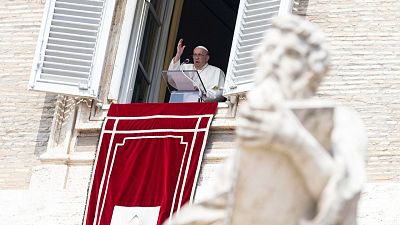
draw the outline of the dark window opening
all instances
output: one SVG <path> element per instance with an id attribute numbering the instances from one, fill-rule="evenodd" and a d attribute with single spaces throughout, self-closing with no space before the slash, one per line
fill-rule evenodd
<path id="1" fill-rule="evenodd" d="M 181 61 L 188 59 L 193 63 L 193 60 L 191 56 L 195 47 L 201 45 L 207 47 L 210 53 L 210 57 L 209 64 L 216 66 L 223 70 L 226 74 L 233 37 L 240 0 L 186 0 L 184 2 L 181 14 L 177 36 L 175 43 L 174 55 L 176 52 L 176 45 L 182 37 L 184 40 L 185 50 L 182 56 Z M 169 91 L 167 89 L 165 96 L 164 102 L 168 102 L 170 97 Z"/>
<path id="2" fill-rule="evenodd" d="M 210 52 L 210 59 L 209 64 L 219 67 L 225 72 L 227 68 L 236 20 L 240 0 L 188 0 L 184 2 L 180 20 L 176 43 L 178 42 L 180 38 L 183 38 L 186 46 L 184 54 L 182 56 L 182 60 L 187 58 L 192 61 L 191 55 L 194 48 L 199 45 L 203 45 L 207 47 Z"/>
<path id="3" fill-rule="evenodd" d="M 141 43 L 137 69 L 135 72 L 134 80 L 127 89 L 127 100 L 131 102 L 153 102 L 160 98 L 160 93 L 167 93 L 164 99 L 167 103 L 169 92 L 160 86 L 161 72 L 160 62 L 164 60 L 164 54 L 160 54 L 161 44 L 165 44 L 168 34 L 160 31 L 164 30 L 164 26 L 178 26 L 177 37 L 176 42 L 183 37 L 186 47 L 182 60 L 187 58 L 192 61 L 191 55 L 194 47 L 200 45 L 204 45 L 209 49 L 211 57 L 209 63 L 220 68 L 225 72 L 228 65 L 229 58 L 235 26 L 236 18 L 240 0 L 187 0 L 183 2 L 179 23 L 173 25 L 163 19 L 167 17 L 169 7 L 173 7 L 172 3 L 167 0 L 157 0 L 145 3 L 148 7 Z M 173 51 L 175 55 L 176 47 L 175 43 Z M 170 57 L 167 61 L 172 60 Z"/>

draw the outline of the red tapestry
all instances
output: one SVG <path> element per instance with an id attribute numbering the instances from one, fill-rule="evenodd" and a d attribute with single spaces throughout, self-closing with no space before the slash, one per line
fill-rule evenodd
<path id="1" fill-rule="evenodd" d="M 175 212 L 179 212 L 180 206 L 187 202 L 193 200 L 196 182 L 199 175 L 200 166 L 211 121 L 217 107 L 217 103 L 148 103 L 144 104 L 112 104 L 104 123 L 101 134 L 85 212 L 84 224 L 89 225 L 127 224 L 136 221 L 141 224 L 161 224 Z"/>

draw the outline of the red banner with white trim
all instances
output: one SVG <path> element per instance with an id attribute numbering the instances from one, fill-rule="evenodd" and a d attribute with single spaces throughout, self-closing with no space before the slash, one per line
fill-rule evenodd
<path id="1" fill-rule="evenodd" d="M 145 224 L 155 224 L 160 225 L 175 212 L 179 212 L 181 206 L 188 201 L 193 201 L 195 187 L 199 174 L 201 162 L 211 122 L 218 103 L 147 103 L 145 104 L 113 104 L 110 108 L 101 132 L 85 213 L 84 224 L 88 225 Z"/>

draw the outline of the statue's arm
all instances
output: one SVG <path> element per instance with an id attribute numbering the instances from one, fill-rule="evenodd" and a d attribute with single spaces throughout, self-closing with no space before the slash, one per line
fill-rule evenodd
<path id="1" fill-rule="evenodd" d="M 365 172 L 365 168 L 367 145 L 367 138 L 364 126 L 358 115 L 353 111 L 347 108 L 342 107 L 338 107 L 335 112 L 335 123 L 332 135 L 332 149 L 335 168 L 334 172 L 324 190 L 318 202 L 318 209 L 317 214 L 312 221 L 303 221 L 302 225 L 315 224 L 339 224 L 343 225 L 352 224 L 356 224 L 357 203 L 359 199 L 366 177 Z"/>
<path id="2" fill-rule="evenodd" d="M 345 107 L 338 107 L 336 111 L 335 120 L 335 127 L 332 134 L 333 152 L 333 156 L 336 160 L 339 156 L 346 169 L 345 177 L 347 181 L 346 184 L 346 195 L 352 196 L 356 193 L 360 192 L 366 179 L 365 171 L 366 157 L 368 142 L 365 128 L 361 119 L 355 111 Z"/>
<path id="3" fill-rule="evenodd" d="M 296 135 L 293 139 L 293 143 L 286 150 L 287 153 L 292 160 L 303 177 L 306 185 L 311 194 L 314 199 L 319 199 L 323 191 L 332 175 L 335 168 L 334 162 L 328 150 L 324 148 L 308 130 L 302 126 L 300 122 L 297 121 L 298 123 L 296 130 L 297 130 Z"/>
<path id="4" fill-rule="evenodd" d="M 304 179 L 305 183 L 313 198 L 317 200 L 320 196 L 332 174 L 334 163 L 332 158 L 328 152 L 302 125 L 295 116 L 292 111 L 282 108 L 271 110 L 260 110 L 246 104 L 241 107 L 239 114 L 237 130 L 238 142 L 242 148 L 262 148 L 268 151 L 280 151 L 288 156 L 292 161 Z"/>

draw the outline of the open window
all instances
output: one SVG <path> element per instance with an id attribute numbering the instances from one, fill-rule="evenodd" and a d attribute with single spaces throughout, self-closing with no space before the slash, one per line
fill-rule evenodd
<path id="1" fill-rule="evenodd" d="M 211 51 L 211 57 L 210 64 L 217 66 L 225 72 L 228 63 L 230 48 L 233 36 L 239 0 L 197 0 L 183 1 L 179 0 L 173 1 L 158 0 L 160 14 L 154 13 L 157 11 L 153 5 L 154 1 L 144 2 L 142 6 L 139 2 L 136 8 L 136 17 L 134 21 L 142 21 L 139 23 L 134 23 L 132 30 L 123 72 L 122 73 L 120 87 L 118 97 L 118 102 L 155 102 L 164 101 L 166 83 L 161 76 L 162 70 L 167 68 L 176 50 L 176 44 L 179 39 L 183 37 L 186 47 L 183 57 L 190 58 L 193 48 L 198 45 L 205 45 Z M 117 94 L 114 92 L 110 98 L 116 98 Z M 114 80 L 116 84 L 115 87 L 118 87 L 118 82 Z"/>
<path id="2" fill-rule="evenodd" d="M 235 24 L 240 0 L 186 0 L 182 9 L 178 30 L 172 50 L 175 54 L 176 49 L 176 45 L 179 39 L 183 38 L 186 46 L 185 51 L 182 56 L 182 60 L 189 59 L 192 61 L 191 55 L 194 48 L 199 45 L 206 46 L 210 52 L 210 64 L 218 67 L 225 72 L 228 64 L 229 57 L 235 26 Z M 168 64 L 172 57 L 168 60 Z"/>
<path id="3" fill-rule="evenodd" d="M 147 1 L 143 0 L 137 1 L 135 8 L 130 9 L 128 4 L 134 0 L 128 0 L 126 11 L 135 10 L 129 34 L 127 49 L 120 50 L 126 54 L 123 64 L 122 69 L 114 68 L 113 76 L 110 91 L 109 98 L 117 100 L 122 103 L 137 102 L 156 102 L 158 98 L 158 94 L 161 80 L 161 74 L 169 28 L 170 20 L 174 4 L 174 1 L 160 0 Z"/>
<path id="4" fill-rule="evenodd" d="M 148 11 L 144 28 L 144 35 L 137 37 L 140 32 L 131 32 L 130 51 L 136 49 L 136 53 L 126 59 L 125 70 L 118 98 L 118 102 L 163 102 L 166 91 L 166 84 L 161 77 L 161 71 L 167 68 L 176 50 L 176 45 L 179 39 L 183 37 L 186 48 L 181 60 L 189 59 L 194 47 L 198 45 L 205 45 L 210 51 L 211 57 L 209 63 L 222 69 L 226 74 L 226 79 L 224 91 L 224 95 L 233 95 L 245 92 L 251 88 L 252 78 L 256 66 L 252 57 L 253 50 L 261 41 L 266 30 L 270 27 L 272 20 L 275 16 L 290 13 L 293 5 L 292 0 L 181 0 L 175 0 L 161 4 L 165 9 L 160 11 L 165 13 L 159 20 L 160 22 L 150 27 L 153 34 L 149 34 L 148 25 L 156 23 L 147 21 L 153 20 L 153 10 Z M 147 57 L 147 67 L 144 66 L 140 57 L 144 53 Z M 137 48 L 131 43 L 134 38 L 138 38 L 135 43 Z M 156 34 L 156 25 L 161 33 Z M 141 19 L 146 18 L 142 15 L 137 14 Z M 164 2 L 159 0 L 155 2 Z"/>
<path id="5" fill-rule="evenodd" d="M 123 102 L 153 102 L 162 101 L 165 91 L 165 82 L 162 81 L 161 74 L 162 69 L 166 69 L 176 50 L 177 41 L 182 37 L 186 46 L 182 59 L 189 59 L 194 47 L 198 45 L 205 45 L 210 50 L 211 58 L 209 63 L 222 69 L 226 74 L 226 79 L 224 91 L 224 95 L 236 95 L 250 90 L 256 65 L 253 59 L 253 50 L 260 44 L 266 30 L 270 27 L 272 20 L 275 16 L 291 13 L 293 4 L 293 0 L 192 0 L 188 1 L 177 1 L 172 5 L 165 4 L 165 19 L 160 26 L 163 31 L 159 36 L 158 44 L 154 45 L 158 52 L 147 46 L 148 41 L 141 43 L 141 55 L 144 47 L 146 54 L 153 56 L 151 68 L 150 74 L 146 73 L 141 61 L 137 60 L 138 64 L 137 69 L 129 70 L 134 72 L 128 76 L 131 80 L 122 82 L 129 84 L 127 89 L 121 92 L 123 97 L 127 92 L 127 97 L 118 98 Z M 152 19 L 148 13 L 147 20 Z M 146 36 L 141 37 L 145 40 Z"/>
<path id="6" fill-rule="evenodd" d="M 124 19 L 119 37 L 112 39 L 119 43 L 113 67 L 108 95 L 108 99 L 122 103 L 137 102 L 158 102 L 163 101 L 166 85 L 161 76 L 161 70 L 166 69 L 175 52 L 177 40 L 184 37 L 186 49 L 182 57 L 189 58 L 195 45 L 206 45 L 211 54 L 210 64 L 220 67 L 226 74 L 224 94 L 229 95 L 245 92 L 251 87 L 252 77 L 255 67 L 252 57 L 252 52 L 262 39 L 264 33 L 269 27 L 274 16 L 290 12 L 293 0 L 131 0 L 126 0 L 125 8 L 115 8 L 116 0 L 52 0 L 46 2 L 45 10 L 30 82 L 31 89 L 85 97 L 98 98 L 99 88 L 105 85 L 100 83 L 103 70 L 108 40 L 111 25 L 115 10 L 123 10 Z"/>

